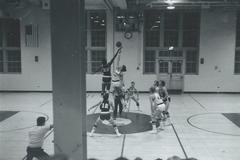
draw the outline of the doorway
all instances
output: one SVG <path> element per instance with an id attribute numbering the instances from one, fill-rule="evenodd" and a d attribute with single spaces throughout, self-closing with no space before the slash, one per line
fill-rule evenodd
<path id="1" fill-rule="evenodd" d="M 169 51 L 160 51 L 158 55 L 159 55 L 157 61 L 157 80 L 164 80 L 169 91 L 181 91 L 183 90 L 184 74 L 184 60 L 182 52 L 178 52 L 178 51 L 170 53 Z"/>

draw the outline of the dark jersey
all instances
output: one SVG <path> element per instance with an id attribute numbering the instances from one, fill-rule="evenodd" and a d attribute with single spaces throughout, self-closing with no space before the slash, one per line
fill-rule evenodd
<path id="1" fill-rule="evenodd" d="M 101 103 L 100 108 L 101 112 L 109 112 L 110 110 L 110 105 L 109 101 L 105 102 L 102 102 L 102 105 Z"/>
<path id="2" fill-rule="evenodd" d="M 102 70 L 103 76 L 111 76 L 111 65 L 107 64 L 102 66 Z"/>

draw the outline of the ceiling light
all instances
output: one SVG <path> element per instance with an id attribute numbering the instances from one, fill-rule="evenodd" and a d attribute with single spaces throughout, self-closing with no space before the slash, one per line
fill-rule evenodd
<path id="1" fill-rule="evenodd" d="M 175 9 L 175 6 L 170 4 L 170 5 L 167 6 L 168 11 L 169 10 L 171 10 Z"/>
<path id="2" fill-rule="evenodd" d="M 171 45 L 168 49 L 169 51 L 174 49 L 173 45 L 172 47 Z"/>

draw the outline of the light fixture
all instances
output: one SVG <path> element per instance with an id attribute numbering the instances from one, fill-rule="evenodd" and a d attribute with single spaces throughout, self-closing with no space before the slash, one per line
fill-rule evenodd
<path id="1" fill-rule="evenodd" d="M 174 49 L 174 48 L 175 47 L 171 46 L 167 49 L 170 51 Z"/>
<path id="2" fill-rule="evenodd" d="M 167 8 L 168 10 L 172 10 L 175 9 L 174 2 L 172 0 L 168 0 L 164 2 L 168 4 Z"/>
<path id="3" fill-rule="evenodd" d="M 175 9 L 175 6 L 173 5 L 168 5 L 167 8 L 169 10 L 171 10 Z"/>

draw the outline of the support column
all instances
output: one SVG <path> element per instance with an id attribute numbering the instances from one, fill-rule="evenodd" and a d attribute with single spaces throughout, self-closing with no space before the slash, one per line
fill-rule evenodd
<path id="1" fill-rule="evenodd" d="M 52 77 L 53 99 L 53 108 L 54 130 L 54 147 L 55 153 L 62 153 L 66 154 L 75 160 L 86 160 L 87 155 L 86 136 L 86 74 L 84 41 L 86 40 L 84 32 L 85 30 L 84 0 L 51 0 L 51 11 L 50 15 L 51 25 L 52 60 Z"/>

